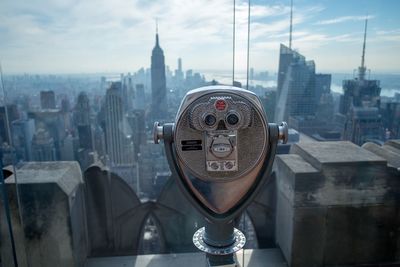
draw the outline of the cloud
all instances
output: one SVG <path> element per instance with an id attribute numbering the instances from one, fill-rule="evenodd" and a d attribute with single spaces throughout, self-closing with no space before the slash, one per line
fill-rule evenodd
<path id="1" fill-rule="evenodd" d="M 233 1 L 229 0 L 171 0 L 167 1 L 159 0 L 89 0 L 85 1 L 73 0 L 35 0 L 25 1 L 3 0 L 0 3 L 0 56 L 5 70 L 16 72 L 72 72 L 133 71 L 141 67 L 149 67 L 151 50 L 154 45 L 155 19 L 158 18 L 161 45 L 164 50 L 167 64 L 175 69 L 177 57 L 183 57 L 185 68 L 210 69 L 230 69 L 232 61 L 232 17 Z M 276 57 L 280 44 L 288 41 L 290 3 L 269 5 L 264 2 L 251 5 L 251 64 L 255 67 L 275 69 L 276 62 L 271 62 L 268 58 Z M 294 45 L 302 50 L 309 48 L 322 47 L 335 42 L 349 42 L 358 36 L 324 31 L 323 27 L 315 27 L 312 23 L 318 19 L 325 7 L 318 3 L 294 7 Z M 236 48 L 238 69 L 246 65 L 247 25 L 247 1 L 237 0 L 236 15 Z M 328 20 L 318 21 L 319 26 L 346 21 L 365 19 L 360 16 L 349 16 Z"/>
<path id="2" fill-rule="evenodd" d="M 391 30 L 377 30 L 376 33 L 378 35 L 396 35 L 400 34 L 400 29 L 393 29 Z"/>
<path id="3" fill-rule="evenodd" d="M 314 24 L 317 25 L 328 25 L 341 23 L 351 21 L 358 21 L 365 20 L 366 18 L 366 16 L 343 16 L 341 17 L 334 18 L 332 19 L 319 21 Z M 372 19 L 376 16 L 368 16 L 368 19 Z"/>
<path id="4" fill-rule="evenodd" d="M 106 69 L 138 68 L 142 66 L 148 66 L 151 50 L 154 44 L 155 19 L 158 18 L 161 44 L 166 53 L 167 63 L 175 62 L 175 58 L 182 56 L 194 66 L 205 67 L 212 64 L 216 68 L 226 68 L 230 63 L 232 37 L 232 0 L 199 0 L 185 1 L 177 0 L 165 1 L 123 0 L 69 1 L 65 0 L 45 1 L 34 0 L 26 2 L 5 0 L 0 3 L 0 24 L 3 38 L 0 44 L 0 56 L 11 70 L 63 70 L 81 68 L 85 71 L 89 70 L 100 71 Z M 252 22 L 252 42 L 267 38 L 268 34 L 278 34 L 288 30 L 288 5 L 277 5 L 253 4 L 251 8 Z M 242 53 L 245 49 L 247 34 L 247 1 L 237 1 L 236 22 L 237 52 Z M 298 12 L 294 20 L 295 25 L 303 22 L 309 11 L 305 9 Z"/>

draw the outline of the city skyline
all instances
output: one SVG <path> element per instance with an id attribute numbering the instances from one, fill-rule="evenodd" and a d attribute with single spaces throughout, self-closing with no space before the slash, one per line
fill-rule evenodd
<path id="1" fill-rule="evenodd" d="M 152 52 L 149 48 L 154 41 L 155 21 L 158 17 L 160 33 L 163 37 L 163 47 L 166 52 L 166 64 L 175 70 L 177 57 L 183 58 L 187 69 L 230 70 L 232 65 L 232 1 L 192 1 L 183 5 L 180 1 L 147 3 L 143 1 L 96 2 L 96 9 L 89 3 L 75 3 L 61 1 L 20 3 L 10 1 L 0 2 L 0 31 L 4 37 L 0 47 L 0 58 L 5 74 L 29 72 L 34 73 L 82 73 L 105 72 L 127 72 L 150 66 L 149 56 Z M 318 62 L 319 69 L 324 72 L 350 72 L 360 64 L 363 34 L 363 21 L 368 13 L 370 24 L 367 37 L 366 66 L 374 72 L 399 72 L 400 56 L 397 52 L 400 39 L 400 18 L 395 14 L 400 6 L 398 1 L 383 1 L 372 0 L 365 3 L 356 0 L 331 2 L 327 1 L 294 0 L 293 48 Z M 266 4 L 260 1 L 252 1 L 250 60 L 250 66 L 260 70 L 277 70 L 279 55 L 279 43 L 288 44 L 290 1 L 271 1 Z M 236 12 L 236 69 L 241 72 L 246 65 L 247 1 L 237 1 Z M 41 8 L 45 3 L 46 9 Z"/>

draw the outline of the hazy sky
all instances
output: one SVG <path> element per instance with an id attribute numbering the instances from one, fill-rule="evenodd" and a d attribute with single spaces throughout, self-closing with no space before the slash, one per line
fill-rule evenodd
<path id="1" fill-rule="evenodd" d="M 233 0 L 98 0 L 94 1 L 62 0 L 0 0 L 0 58 L 5 73 L 19 73 L 23 72 L 38 73 L 122 72 L 135 71 L 142 66 L 149 67 L 151 51 L 155 40 L 155 18 L 159 21 L 160 42 L 166 57 L 166 64 L 175 70 L 177 58 L 182 56 L 184 68 L 226 70 L 232 69 L 232 32 Z M 317 71 L 350 72 L 360 64 L 364 22 L 367 13 L 370 17 L 369 21 L 366 64 L 374 72 L 400 72 L 400 0 L 294 0 L 294 31 L 293 46 L 309 59 L 315 59 Z M 253 1 L 251 7 L 251 28 L 250 65 L 259 71 L 266 69 L 276 73 L 278 63 L 279 43 L 288 44 L 290 0 L 280 1 Z M 247 1 L 236 0 L 237 8 L 236 66 L 240 71 L 246 68 L 247 22 Z"/>

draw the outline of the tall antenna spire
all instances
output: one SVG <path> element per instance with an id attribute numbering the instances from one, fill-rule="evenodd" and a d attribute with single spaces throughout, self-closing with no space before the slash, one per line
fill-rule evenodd
<path id="1" fill-rule="evenodd" d="M 293 21 L 293 0 L 291 0 L 290 18 L 290 27 L 289 42 L 289 47 L 291 50 L 292 46 L 292 35 L 293 25 L 292 27 Z"/>
<path id="2" fill-rule="evenodd" d="M 158 34 L 158 18 L 156 18 L 156 34 Z"/>
<path id="3" fill-rule="evenodd" d="M 159 46 L 159 42 L 158 29 L 158 18 L 156 18 L 156 46 Z"/>
<path id="4" fill-rule="evenodd" d="M 360 80 L 364 80 L 366 71 L 365 62 L 365 58 L 366 40 L 367 33 L 368 15 L 365 20 L 364 38 L 363 43 L 363 47 L 361 61 L 361 66 L 359 68 L 359 78 Z"/>

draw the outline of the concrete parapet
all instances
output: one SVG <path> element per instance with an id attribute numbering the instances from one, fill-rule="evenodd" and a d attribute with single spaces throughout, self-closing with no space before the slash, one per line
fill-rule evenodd
<path id="1" fill-rule="evenodd" d="M 86 258 L 86 232 L 85 209 L 83 193 L 83 181 L 81 171 L 78 162 L 28 162 L 17 168 L 15 173 L 6 179 L 7 190 L 10 202 L 12 221 L 13 226 L 19 266 L 48 267 L 84 266 Z M 13 262 L 4 262 L 5 266 L 13 266 Z M 18 204 L 20 213 L 18 214 Z"/>
<path id="2" fill-rule="evenodd" d="M 143 266 L 160 267 L 202 267 L 206 266 L 206 258 L 204 253 L 200 252 L 196 252 L 194 253 L 164 254 L 153 254 L 134 256 L 91 258 L 87 260 L 87 267 L 118 267 L 122 266 L 129 267 Z M 235 256 L 241 267 L 288 267 L 278 249 L 274 249 L 259 249 L 255 250 L 251 249 L 241 250 L 237 252 Z"/>
<path id="3" fill-rule="evenodd" d="M 290 266 L 308 266 L 348 265 L 395 262 L 400 260 L 400 175 L 398 170 L 388 166 L 388 160 L 380 154 L 372 152 L 348 142 L 309 142 L 292 145 L 291 154 L 277 156 L 274 168 L 276 173 L 277 181 L 277 199 L 276 240 Z"/>
<path id="4" fill-rule="evenodd" d="M 391 167 L 395 168 L 400 171 L 400 140 L 389 140 L 382 146 L 380 146 L 374 143 L 369 143 L 371 142 L 366 143 L 362 146 L 363 148 L 372 152 L 387 160 L 388 166 Z"/>

